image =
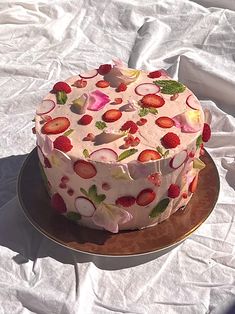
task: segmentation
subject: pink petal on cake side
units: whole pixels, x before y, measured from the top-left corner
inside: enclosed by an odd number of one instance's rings
[[[94,111],[98,111],[104,108],[107,103],[111,101],[110,100],[109,97],[105,94],[98,90],[97,90],[90,93],[88,101],[88,105],[87,109]]]
[[[197,132],[201,130],[202,126],[201,112],[199,110],[195,110],[191,109],[193,110],[188,110],[185,112],[175,116],[175,117],[171,118],[174,120],[176,128],[177,127],[182,129],[180,130],[184,133],[193,133]]]

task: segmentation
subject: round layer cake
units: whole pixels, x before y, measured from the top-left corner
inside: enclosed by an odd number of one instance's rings
[[[38,154],[43,177],[51,199],[51,205],[56,211],[79,224],[92,228],[101,228],[115,233],[120,230],[139,229],[152,226],[166,219],[176,211],[183,209],[196,189],[199,171],[205,166],[199,158],[203,151],[203,143],[210,139],[210,126],[205,121],[205,115],[199,102],[192,92],[181,83],[171,79],[163,69],[150,72],[126,68],[118,61],[113,65],[105,64],[96,69],[74,76],[63,82],[57,82],[49,93],[37,107],[35,121]]]

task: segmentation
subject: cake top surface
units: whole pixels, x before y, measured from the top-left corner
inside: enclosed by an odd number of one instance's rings
[[[119,62],[115,62],[114,65],[103,64],[97,69],[91,70],[70,78],[63,82],[56,83],[50,92],[37,107],[35,121],[36,125],[37,145],[44,143],[44,155],[55,149],[59,150],[73,160],[87,159],[99,162],[111,163],[150,162],[154,160],[171,157],[184,149],[201,134],[204,122],[204,115],[200,103],[192,92],[182,84],[170,78],[164,70],[159,70],[150,72],[126,68]]]

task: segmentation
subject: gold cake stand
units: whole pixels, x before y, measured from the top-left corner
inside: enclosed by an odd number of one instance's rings
[[[135,256],[169,250],[177,245],[184,240],[198,228],[208,217],[211,213],[216,203],[219,193],[219,189],[220,185],[218,171],[210,155],[206,152],[202,159],[206,166],[200,173],[198,186],[196,191],[188,204],[184,210],[180,210],[175,213],[166,220],[156,226],[141,230],[127,231],[122,231],[117,234],[112,234],[107,231],[95,230],[79,226],[60,215],[56,214],[50,206],[50,199],[44,187],[39,170],[39,160],[35,148],[28,156],[21,169],[18,179],[18,195],[19,201],[27,218],[33,225],[38,230],[47,237],[59,244],[76,251],[97,255],[106,256]]]

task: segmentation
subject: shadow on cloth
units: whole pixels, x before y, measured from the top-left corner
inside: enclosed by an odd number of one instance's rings
[[[28,155],[18,155],[0,159],[0,175],[1,179],[0,186],[0,245],[8,248],[17,253],[12,259],[19,265],[26,263],[30,260],[34,261],[38,258],[50,257],[62,263],[74,265],[77,263],[84,263],[93,262],[98,268],[106,270],[115,270],[132,267],[146,263],[168,252],[169,251],[150,253],[152,254],[128,257],[107,257],[77,252],[57,244],[43,235],[31,225],[24,215],[17,198],[16,193],[17,177],[23,163],[27,156]]]

